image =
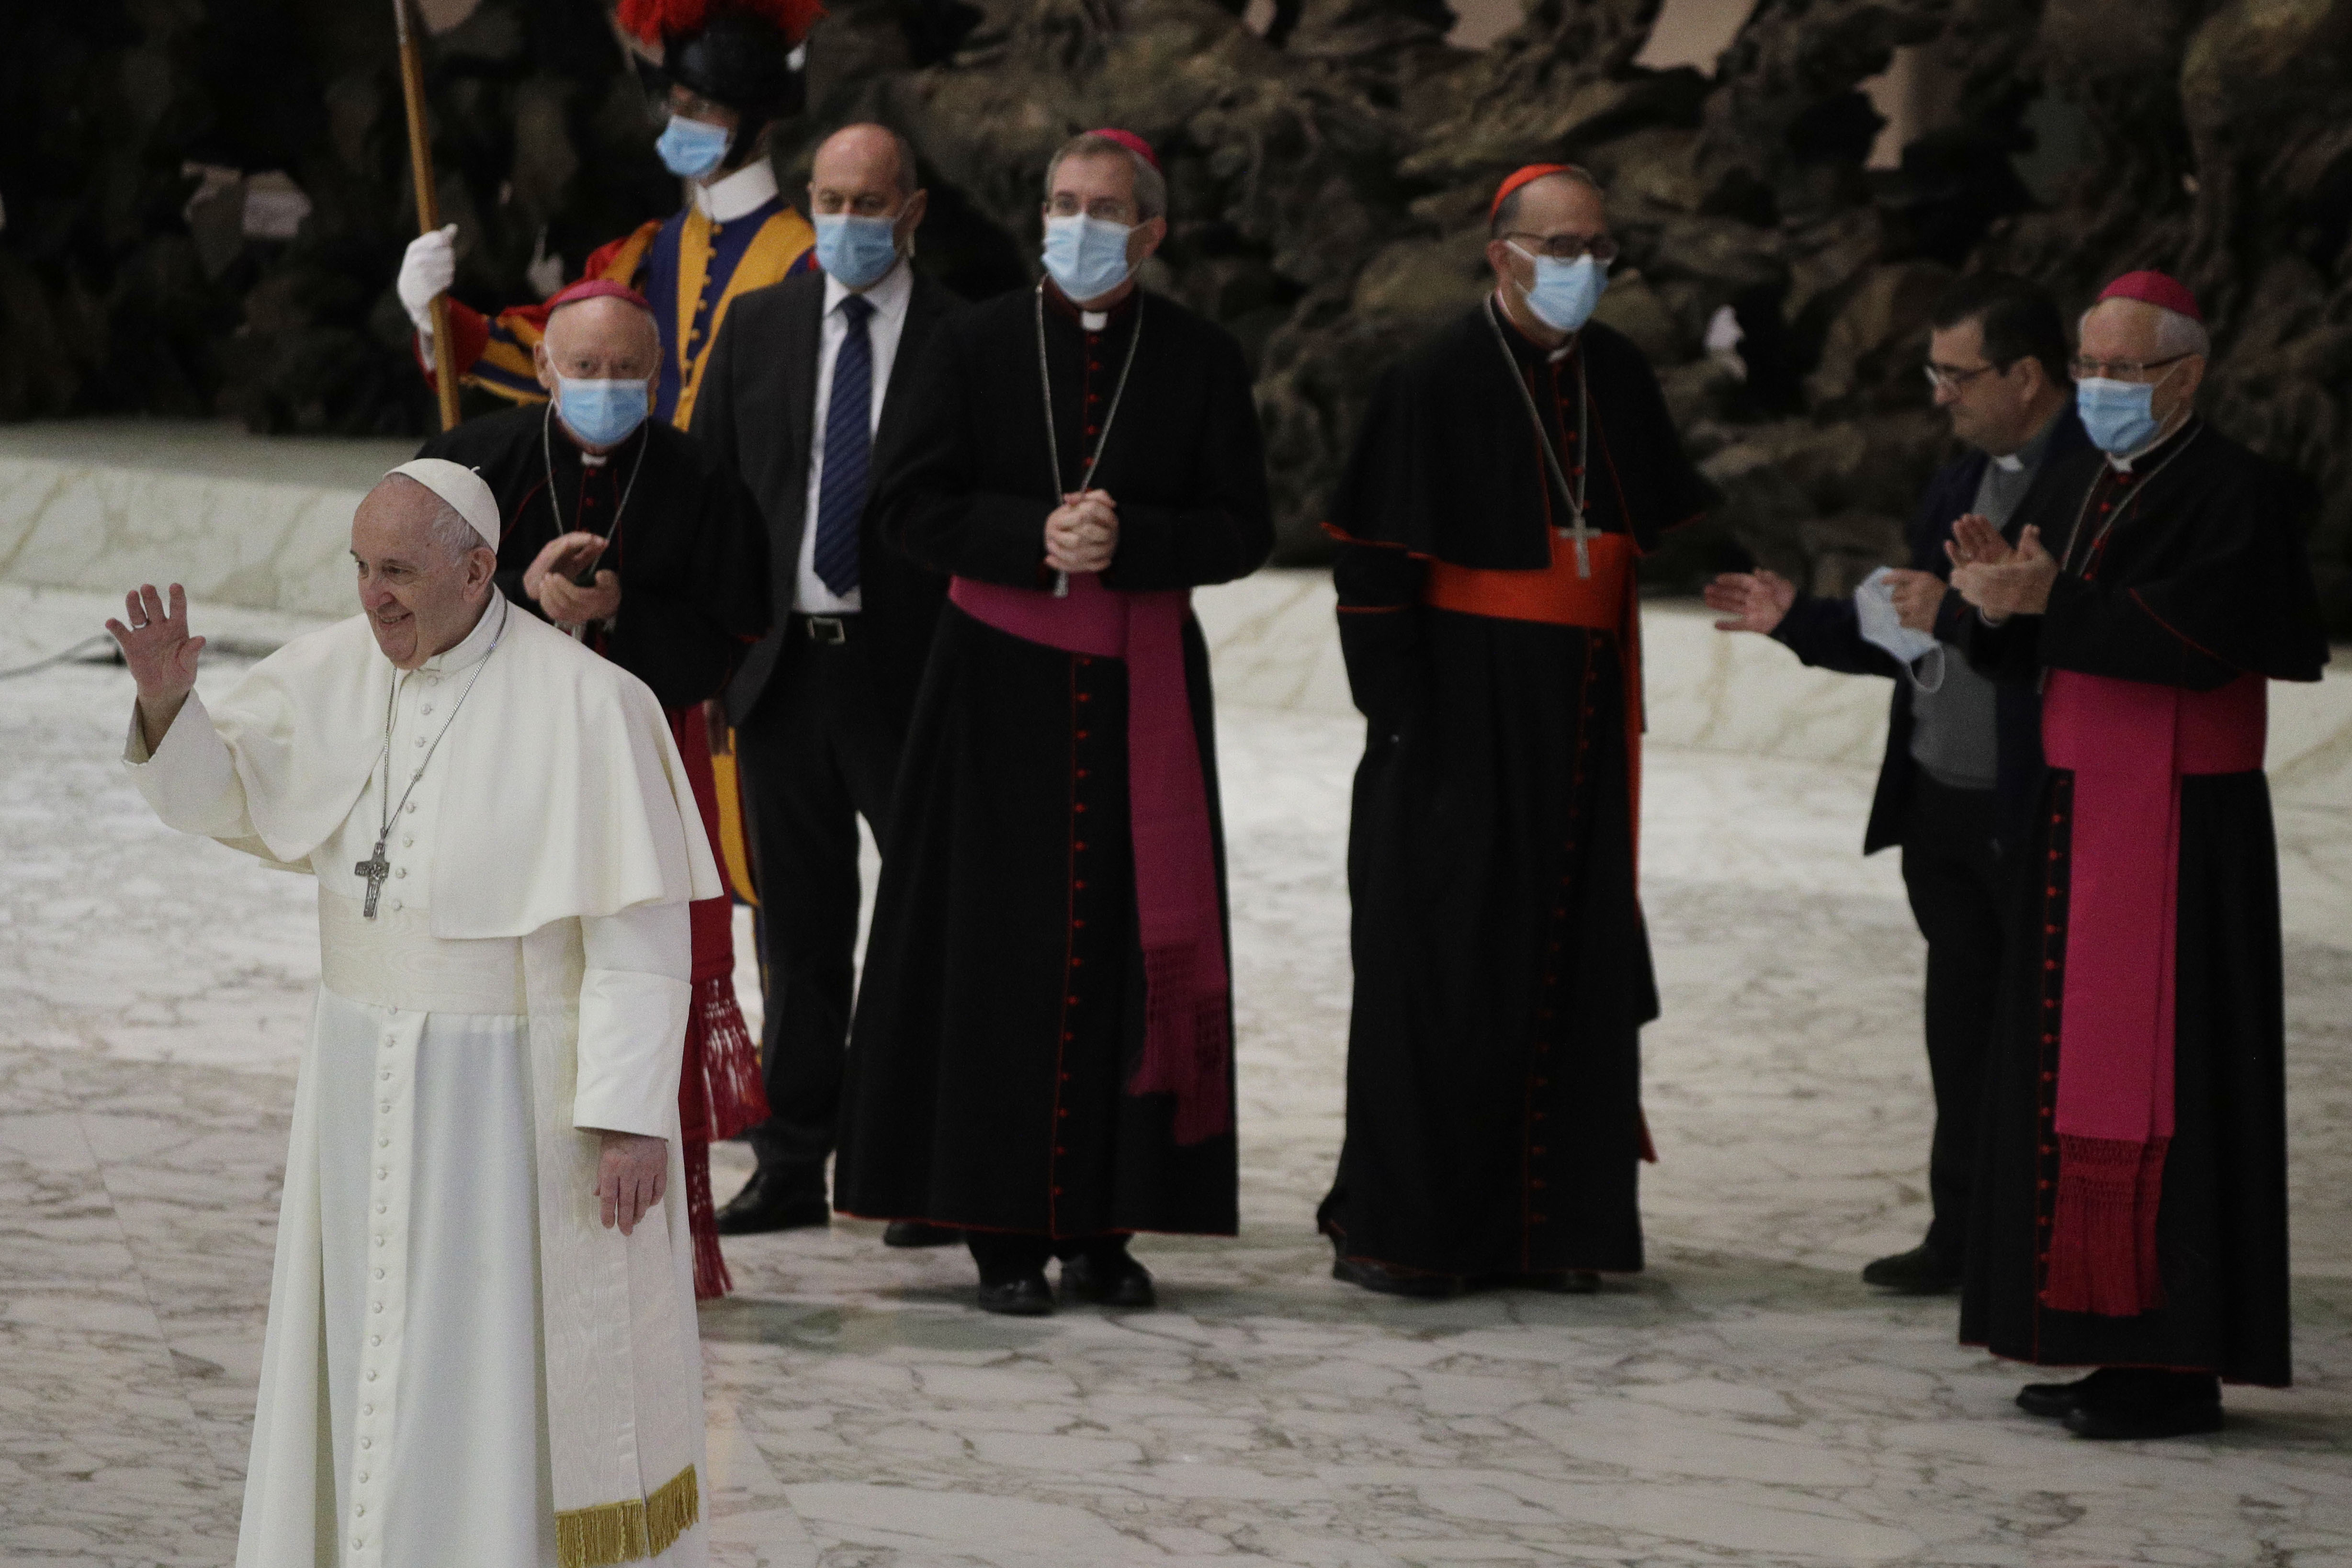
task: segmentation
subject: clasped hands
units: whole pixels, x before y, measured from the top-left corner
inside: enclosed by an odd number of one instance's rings
[[[602,557],[608,543],[603,537],[585,531],[572,531],[551,539],[525,570],[522,584],[526,594],[538,602],[552,622],[569,628],[613,619],[622,600],[617,575],[609,570],[596,571],[593,585],[583,587],[571,580],[583,570]]]
[[[1045,529],[1045,565],[1061,573],[1098,572],[1108,569],[1117,549],[1119,527],[1116,500],[1106,491],[1096,489],[1065,494],[1062,504],[1048,516]]]
[[[1946,549],[1953,566],[1951,587],[1994,624],[2014,614],[2038,615],[2045,612],[2052,585],[2058,573],[2058,563],[2041,544],[2037,527],[2027,526],[2013,549],[1985,517],[1972,513],[1958,520]]]

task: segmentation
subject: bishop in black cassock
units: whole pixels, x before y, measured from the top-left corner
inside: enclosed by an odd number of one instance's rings
[[[703,703],[719,695],[745,653],[766,632],[770,615],[766,539],[756,507],[735,474],[720,467],[694,437],[638,410],[625,434],[593,442],[572,428],[600,404],[578,399],[577,382],[608,383],[643,357],[649,375],[660,346],[643,299],[620,285],[592,279],[555,296],[541,350],[553,399],[478,418],[430,439],[419,453],[478,469],[498,499],[505,527],[499,550],[498,588],[512,603],[546,620],[576,623],[583,641],[649,686],[668,716],[715,851],[721,839]],[[692,904],[695,995],[679,1100],[690,1219],[695,1233],[698,1294],[717,1297],[730,1288],[715,1228],[706,1150],[712,1138],[733,1136],[766,1116],[755,1050],[734,995],[731,896]],[[560,538],[569,540],[551,572],[541,559]],[[594,371],[562,387],[566,367]]]
[[[2117,280],[2084,320],[2076,382],[2086,431],[2102,450],[2070,458],[2036,497],[2014,559],[1993,538],[1955,573],[1955,586],[1983,612],[1971,631],[1971,657],[1990,674],[2042,685],[2045,768],[2014,894],[2013,940],[2001,992],[1963,1296],[1961,1339],[2018,1362],[2100,1369],[2072,1383],[2027,1385],[2018,1403],[2090,1437],[2157,1437],[2220,1427],[2220,1381],[2283,1386],[2290,1380],[2282,957],[2276,850],[2263,760],[2269,680],[2316,681],[2328,656],[2302,532],[2313,500],[2303,481],[2231,440],[2194,413],[2205,339],[2193,298],[2170,277],[2143,272]]]
[[[1357,779],[1349,852],[1355,990],[1349,1053],[1346,1144],[1319,1223],[1335,1246],[1337,1278],[1391,1293],[1444,1296],[1476,1281],[1590,1289],[1593,1272],[1642,1267],[1635,1168],[1648,1149],[1639,1098],[1638,1030],[1659,1010],[1635,878],[1641,708],[1634,559],[1706,506],[1712,494],[1685,457],[1649,365],[1624,336],[1586,319],[1613,250],[1601,193],[1579,170],[1538,164],[1507,180],[1490,218],[1498,291],[1384,378],[1332,508],[1340,636],[1354,697],[1369,726]]]
[[[1232,1234],[1237,1207],[1223,875],[1206,648],[1186,606],[1189,589],[1246,575],[1269,553],[1272,525],[1250,377],[1235,340],[1180,305],[1134,287],[1130,271],[1161,227],[1137,141],[1090,135],[1056,158],[1052,192],[1073,214],[1128,229],[1128,264],[1117,288],[1074,302],[1050,279],[940,322],[909,385],[903,436],[876,499],[882,537],[952,581],[908,736],[855,1020],[835,1175],[839,1211],[964,1228],[979,1266],[984,1309],[1032,1315],[1053,1306],[1042,1268],[1060,1255],[1063,1293],[1131,1306],[1152,1301],[1150,1276],[1125,1251],[1132,1231]],[[1057,579],[1045,549],[1049,517],[1090,491],[1116,503],[1116,549],[1104,570]]]

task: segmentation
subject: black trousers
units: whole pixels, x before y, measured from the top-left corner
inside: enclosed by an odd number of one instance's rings
[[[758,704],[736,732],[749,832],[759,889],[764,1010],[761,1056],[772,1117],[747,1134],[763,1174],[815,1197],[825,1195],[824,1166],[833,1150],[853,998],[861,891],[856,818],[863,815],[879,843],[887,841],[891,793],[904,737],[876,695],[870,650],[855,616],[839,618],[846,637],[836,643],[808,636],[809,618],[794,613],[789,622],[782,652]]]
[[[1964,1253],[2003,946],[2002,897],[1995,838],[1995,791],[1950,788],[1916,770],[1902,850],[1902,872],[1911,908],[1927,946],[1925,994],[1925,1039],[1937,1111],[1928,1166],[1932,1219],[1926,1241],[1955,1267]]]

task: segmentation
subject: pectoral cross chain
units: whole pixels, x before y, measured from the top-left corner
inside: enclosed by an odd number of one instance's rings
[[[384,854],[384,840],[380,838],[374,845],[371,858],[354,864],[353,874],[364,877],[367,884],[363,910],[363,918],[375,918],[381,891],[392,869]]]

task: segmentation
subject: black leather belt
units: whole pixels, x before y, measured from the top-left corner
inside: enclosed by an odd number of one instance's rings
[[[840,645],[848,642],[855,620],[852,616],[796,614],[795,618],[807,639],[819,644]]]

